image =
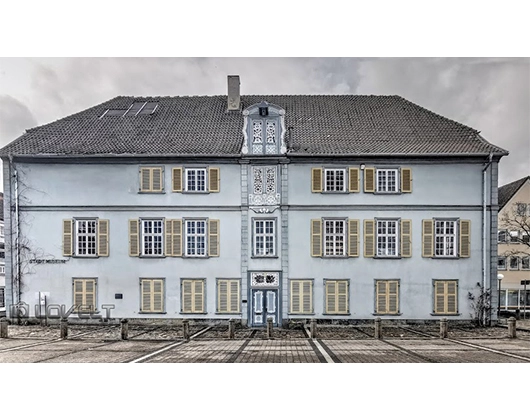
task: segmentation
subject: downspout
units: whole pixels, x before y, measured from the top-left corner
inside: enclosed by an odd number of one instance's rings
[[[483,273],[482,286],[482,295],[484,300],[487,288],[487,245],[487,236],[486,232],[487,218],[487,169],[491,166],[492,160],[492,154],[490,151],[489,158],[489,162],[484,166],[483,173],[483,211],[482,220],[483,224],[482,228],[483,252],[482,258],[483,262],[482,275]],[[485,324],[487,318],[486,301],[485,303],[483,299],[483,318]]]
[[[14,278],[13,273],[14,271],[16,278],[16,282],[12,281],[13,288],[12,295],[13,300],[13,304],[17,305],[20,301],[20,267],[19,232],[19,208],[18,185],[18,174],[11,155],[9,157],[10,165],[13,170],[14,185],[15,205],[15,257],[15,270],[13,270],[11,277]],[[9,200],[12,202],[12,199]]]

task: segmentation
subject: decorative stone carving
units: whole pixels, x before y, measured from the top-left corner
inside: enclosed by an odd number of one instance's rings
[[[253,272],[255,273],[251,273],[251,287],[279,287],[279,273],[275,272],[257,272],[259,273]]]

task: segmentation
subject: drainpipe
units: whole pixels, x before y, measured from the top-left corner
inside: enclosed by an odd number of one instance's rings
[[[12,271],[11,280],[13,280],[13,271],[16,277],[16,282],[12,281],[13,290],[12,291],[13,304],[18,304],[20,301],[20,263],[19,240],[19,208],[18,185],[18,174],[11,155],[9,156],[10,166],[13,170],[14,185],[15,205],[15,269]],[[10,202],[12,202],[12,198],[10,196]],[[13,235],[10,237],[13,238]]]
[[[484,167],[483,172],[483,213],[482,217],[483,227],[482,225],[483,255],[482,257],[483,261],[483,266],[482,293],[484,297],[487,289],[487,251],[487,236],[486,232],[487,220],[487,169],[491,166],[492,160],[492,154],[490,151],[489,157],[489,161]],[[484,305],[483,312],[483,318],[485,323],[487,312],[486,308]]]

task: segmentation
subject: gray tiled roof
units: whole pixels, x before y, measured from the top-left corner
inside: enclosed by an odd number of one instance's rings
[[[118,97],[101,104],[51,123],[31,129],[1,150],[0,155],[202,155],[237,155],[241,152],[243,119],[241,112],[226,112],[227,96],[198,96],[194,97]],[[491,153],[504,156],[508,152],[485,141],[476,130],[431,112],[398,96],[318,95],[255,95],[241,97],[244,108],[265,100],[285,109],[286,139],[289,154],[296,155],[485,155]],[[135,101],[156,101],[160,104],[154,114],[132,117],[102,116],[107,109],[126,109]]]
[[[503,186],[499,187],[498,192],[498,199],[499,209],[502,209],[510,200],[526,181],[530,179],[530,175],[517,180]]]

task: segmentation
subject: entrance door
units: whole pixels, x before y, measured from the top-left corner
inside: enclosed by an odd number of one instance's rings
[[[265,326],[267,322],[267,318],[272,318],[273,324],[277,326],[278,316],[278,289],[262,289],[258,290],[254,289],[252,292],[252,314],[251,314],[253,326]]]

